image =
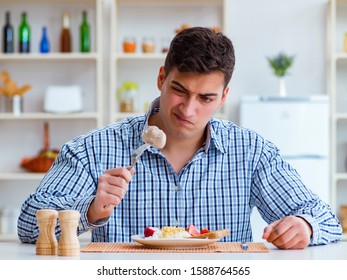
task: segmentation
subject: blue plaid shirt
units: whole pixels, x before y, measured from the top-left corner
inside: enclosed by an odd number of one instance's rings
[[[230,122],[216,119],[211,119],[207,127],[207,138],[205,144],[183,168],[177,175],[165,157],[159,150],[151,147],[141,157],[123,200],[114,210],[113,214],[105,221],[95,226],[88,222],[86,215],[88,208],[96,193],[98,178],[105,170],[117,167],[125,167],[131,165],[131,155],[142,143],[142,132],[146,128],[150,113],[155,113],[159,109],[151,109],[145,116],[130,118],[76,138],[64,145],[56,161],[37,189],[23,204],[21,214],[18,221],[18,235],[22,242],[34,243],[39,235],[35,214],[40,208],[73,209],[80,211],[81,217],[78,233],[92,229],[92,241],[131,242],[131,235],[142,234],[147,226],[160,227],[174,225],[185,227],[193,223],[198,228],[208,228],[212,230],[228,228],[232,233],[222,241],[252,241],[250,214],[255,206],[268,224],[289,215],[301,216],[312,225],[313,232],[311,244],[324,244],[340,240],[342,235],[341,226],[329,207],[304,185],[296,171],[287,163],[283,161],[276,147],[251,130],[241,128]],[[58,226],[55,232],[59,238],[60,230]]]

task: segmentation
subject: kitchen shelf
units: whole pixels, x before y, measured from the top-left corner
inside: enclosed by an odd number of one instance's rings
[[[335,176],[336,181],[341,180],[347,180],[347,173],[337,173]]]
[[[45,174],[46,173],[39,173],[21,172],[13,172],[11,173],[0,173],[0,180],[38,180],[42,180]]]
[[[343,52],[344,34],[347,30],[347,0],[330,0],[328,5],[327,22],[328,26],[327,30],[328,40],[327,40],[329,68],[327,72],[327,82],[330,99],[330,107],[331,121],[330,125],[331,129],[330,138],[331,164],[330,170],[331,174],[331,181],[330,185],[331,191],[331,205],[338,218],[340,215],[340,206],[347,204],[347,174],[346,170],[347,158],[347,110],[345,109],[347,104],[346,91],[347,81],[345,78],[347,71],[347,53]],[[347,234],[345,233],[342,239],[347,240]]]
[[[336,113],[334,117],[336,122],[339,121],[346,121],[347,119],[347,113]]]
[[[29,84],[33,88],[23,97],[23,111],[19,116],[5,112],[2,95],[0,99],[0,146],[2,147],[0,159],[0,208],[7,204],[19,206],[32,193],[46,173],[34,173],[26,172],[18,166],[20,161],[25,156],[35,155],[42,147],[43,129],[43,123],[48,121],[50,128],[50,145],[52,149],[59,149],[68,141],[77,136],[104,125],[106,122],[103,87],[104,83],[103,70],[104,66],[102,28],[104,18],[103,14],[104,6],[104,0],[0,0],[0,11],[11,11],[11,23],[15,29],[20,25],[20,14],[25,10],[28,15],[28,22],[32,31],[30,53],[17,53],[18,42],[16,34],[15,41],[15,52],[8,54],[0,52],[0,72],[7,71],[19,86]],[[83,107],[82,111],[74,113],[56,113],[43,112],[43,105],[46,88],[50,86],[68,86],[76,85],[81,87]],[[62,18],[64,11],[68,11],[70,15],[72,42],[72,53],[60,53],[59,48],[59,36],[62,25]],[[85,53],[79,52],[79,26],[82,21],[82,14],[83,10],[87,11],[89,23],[91,27],[91,52]],[[47,27],[49,40],[51,44],[51,53],[39,53],[38,48],[43,25]],[[12,237],[5,234],[0,234],[0,240],[5,240]],[[3,12],[0,16],[1,22],[5,21]]]
[[[339,53],[335,54],[335,59],[338,63],[340,61],[344,62],[347,62],[347,53]]]
[[[69,120],[73,119],[78,120],[78,119],[82,120],[84,119],[97,120],[99,116],[97,113],[74,113],[64,114],[42,113],[23,113],[19,115],[18,116],[11,113],[0,113],[0,120],[55,120],[64,119]]]
[[[0,60],[5,61],[17,61],[15,60],[23,61],[30,60],[41,61],[39,60],[48,61],[53,60],[66,61],[73,60],[71,61],[80,60],[97,60],[100,56],[96,53],[67,53],[69,54],[61,53],[49,53],[45,54],[37,53],[31,53],[25,54],[13,53],[11,54],[0,54]]]
[[[166,54],[161,52],[163,47],[168,47],[167,43],[171,41],[175,34],[175,30],[183,24],[187,24],[191,26],[208,26],[212,27],[219,26],[226,35],[229,35],[226,29],[229,15],[227,12],[229,3],[229,0],[170,0],[166,1],[158,0],[113,0],[111,11],[111,42],[110,55],[111,59],[110,78],[110,92],[109,101],[110,121],[117,121],[125,117],[143,114],[145,106],[161,94],[157,88],[157,76],[160,66],[164,65]],[[119,112],[119,101],[117,98],[117,91],[125,81],[132,81],[138,83],[139,87],[136,99],[137,105],[137,113],[131,114]],[[134,37],[137,43],[137,49],[135,53],[124,53],[122,50],[122,42],[126,36]],[[153,38],[155,45],[155,52],[151,53],[143,53],[141,50],[141,42],[145,37],[149,37]],[[228,118],[227,106],[224,106],[222,111],[215,116],[226,119]],[[141,28],[135,28],[132,26],[141,26]],[[162,44],[165,39],[167,45]],[[165,25],[159,24],[165,21]]]
[[[114,59],[117,60],[151,60],[156,59],[164,61],[166,56],[166,54],[158,53],[149,53],[145,54],[137,53],[132,54],[122,53],[117,53],[114,55]]]

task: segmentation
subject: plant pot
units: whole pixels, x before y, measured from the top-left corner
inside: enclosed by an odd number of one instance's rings
[[[286,90],[285,79],[286,78],[282,77],[280,78],[279,79],[279,96],[282,97],[286,97],[287,95]]]

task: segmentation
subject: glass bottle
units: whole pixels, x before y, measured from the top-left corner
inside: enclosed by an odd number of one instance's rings
[[[70,24],[70,18],[69,13],[65,12],[63,16],[63,26],[62,28],[60,41],[61,45],[60,48],[61,52],[71,52],[71,41]]]
[[[10,12],[7,11],[6,14],[6,21],[3,30],[3,52],[6,53],[13,53],[14,51],[14,31],[13,27],[10,22]]]
[[[87,12],[85,11],[83,11],[82,16],[82,22],[80,26],[80,51],[83,52],[90,52],[90,28],[89,24],[87,20]]]
[[[19,52],[22,53],[29,53],[30,51],[30,27],[28,23],[27,22],[27,16],[26,12],[23,12],[22,14],[22,18],[21,23],[19,29]]]
[[[47,28],[44,26],[42,29],[42,35],[40,43],[40,52],[43,53],[48,53],[50,50],[50,45],[47,34]]]
[[[120,112],[124,112],[128,113],[135,112],[136,110],[136,106],[135,101],[137,96],[138,84],[134,82],[124,82],[122,86],[119,90],[118,95],[120,99]]]

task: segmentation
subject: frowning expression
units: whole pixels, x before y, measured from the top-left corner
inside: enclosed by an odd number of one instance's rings
[[[162,121],[163,128],[166,133],[170,134],[174,137],[183,138],[200,137],[205,130],[206,125],[215,112],[224,104],[228,91],[228,87],[224,90],[224,77],[222,72],[215,72],[208,74],[203,74],[191,72],[180,72],[175,68],[165,78],[165,71],[163,66],[159,71],[158,80],[158,87],[161,92],[160,103],[160,114]]]

